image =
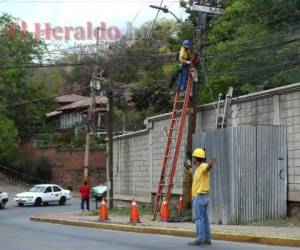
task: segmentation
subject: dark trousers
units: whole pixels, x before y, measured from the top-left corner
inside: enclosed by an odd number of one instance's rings
[[[84,210],[84,203],[86,203],[86,207],[89,212],[89,198],[87,199],[81,198],[81,209]]]

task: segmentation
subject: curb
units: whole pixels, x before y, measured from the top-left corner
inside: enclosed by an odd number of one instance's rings
[[[129,232],[151,234],[167,235],[171,236],[184,237],[195,237],[195,231],[183,229],[157,228],[158,227],[141,226],[127,225],[96,222],[80,221],[76,220],[64,219],[50,218],[35,216],[31,216],[30,219],[31,221],[40,222],[44,222],[58,224],[94,228],[112,230],[125,232]],[[270,245],[281,246],[300,247],[300,239],[285,238],[262,236],[256,236],[236,234],[213,232],[211,237],[215,240],[231,241],[253,243],[265,244]]]

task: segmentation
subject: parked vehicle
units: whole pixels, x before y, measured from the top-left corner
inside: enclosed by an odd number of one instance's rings
[[[101,185],[93,187],[91,190],[92,197],[96,199],[97,201],[101,201],[103,197],[106,197],[107,195],[107,185],[105,184],[103,185]]]
[[[36,185],[34,186],[27,192],[20,193],[16,194],[15,198],[14,199],[18,206],[28,205],[41,206],[42,204],[46,205],[50,203],[57,203],[60,205],[65,205],[66,201],[70,199],[71,199],[71,192],[70,190],[66,190],[61,187],[57,185],[51,184],[39,184],[41,185]]]
[[[1,189],[0,191],[0,209],[6,208],[5,207],[5,205],[8,201],[8,195],[7,193],[2,191]]]

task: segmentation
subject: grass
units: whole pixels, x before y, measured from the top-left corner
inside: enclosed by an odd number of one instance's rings
[[[248,225],[259,226],[266,226],[283,227],[292,227],[294,226],[299,227],[300,225],[300,217],[288,217],[284,218],[275,220],[268,220],[260,222],[253,222],[248,224]]]
[[[257,226],[262,226],[283,227],[300,227],[300,217],[285,217],[285,218],[274,220],[269,220],[258,222],[251,222],[244,225]],[[130,208],[115,208],[113,209],[109,209],[109,214],[112,216],[129,216],[130,212]],[[152,212],[152,208],[147,207],[143,207],[138,205],[138,208],[140,216],[152,216],[153,210]],[[175,218],[178,216],[177,211],[176,209],[170,209],[170,219]],[[184,217],[187,218],[191,218],[192,214],[191,210],[186,209],[184,212]],[[97,216],[99,212],[98,210],[91,210],[88,214],[88,215],[93,216]]]
[[[115,217],[113,216],[128,217],[130,214],[130,208],[115,208],[113,209],[109,209],[109,216]],[[146,218],[150,220],[152,219],[153,212],[152,208],[140,206],[138,204],[138,209],[140,217]],[[182,218],[182,216],[178,217],[178,214],[177,209],[174,208],[169,210],[170,220],[170,222],[179,222]],[[184,221],[191,221],[192,216],[192,212],[190,209],[184,211],[184,216],[183,216]],[[94,216],[98,216],[99,212],[98,208],[97,210],[95,209],[96,210],[92,210],[87,214],[84,215]],[[159,214],[158,217],[156,218],[159,218]]]
[[[115,208],[113,209],[109,209],[109,214],[113,216],[128,216],[130,213],[130,208]],[[152,209],[147,207],[142,207],[138,206],[138,210],[140,215],[152,215]],[[92,210],[87,214],[93,216],[98,215],[99,211],[97,210]]]

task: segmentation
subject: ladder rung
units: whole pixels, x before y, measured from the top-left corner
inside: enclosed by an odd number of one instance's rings
[[[154,215],[154,219],[158,213],[159,214],[161,213],[157,210],[162,196],[166,195],[166,196],[170,195],[170,191],[174,185],[174,172],[176,165],[174,165],[174,161],[176,155],[174,154],[178,151],[173,151],[178,145],[179,133],[182,137],[182,129],[184,129],[182,122],[177,129],[176,123],[178,119],[182,119],[183,116],[186,115],[186,111],[185,107],[189,100],[189,91],[186,92],[182,93],[176,93],[176,97],[174,102],[174,106],[171,121],[172,127],[169,128],[168,139],[166,147],[166,152],[164,155],[164,164],[162,167],[160,180],[158,184],[158,192],[156,195],[156,201]],[[191,86],[191,79],[190,77],[187,86],[188,90],[190,90]],[[181,108],[183,106],[181,112],[181,118],[177,117],[177,113]],[[172,140],[178,140],[175,146],[175,141],[170,141]],[[179,103],[185,103],[183,105],[179,105]],[[170,160],[173,158],[172,163]],[[162,191],[165,190],[165,192]]]

